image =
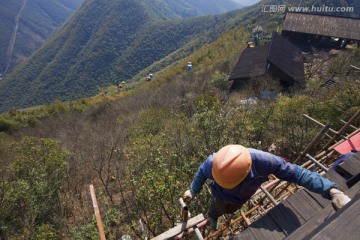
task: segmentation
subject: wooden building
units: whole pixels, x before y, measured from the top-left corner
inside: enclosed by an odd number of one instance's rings
[[[240,88],[252,79],[267,75],[279,80],[284,88],[294,85],[295,83],[300,84],[304,84],[304,65],[301,61],[301,51],[292,43],[275,32],[273,32],[271,43],[269,44],[258,46],[254,48],[247,48],[243,51],[236,64],[229,78],[229,80],[233,81],[231,88],[232,90]]]
[[[287,12],[283,25],[282,35],[298,45],[305,50],[305,48],[311,46],[322,49],[325,48],[342,48],[352,41],[359,43],[360,39],[360,19],[356,18],[333,16],[322,15],[303,13]]]

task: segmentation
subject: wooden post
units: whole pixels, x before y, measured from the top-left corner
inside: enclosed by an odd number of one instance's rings
[[[252,223],[250,221],[246,216],[242,210],[240,210],[240,213],[245,222],[246,227],[250,227],[248,226]]]
[[[106,240],[106,239],[102,223],[100,212],[98,206],[96,197],[93,185],[92,184],[88,187],[90,188],[90,192],[92,200],[93,206],[95,213],[97,224],[99,232],[100,238],[102,240]]]

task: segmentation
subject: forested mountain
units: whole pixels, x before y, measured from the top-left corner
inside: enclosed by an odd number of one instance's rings
[[[228,75],[243,50],[254,28],[260,26],[266,31],[271,32],[281,26],[284,18],[283,14],[261,13],[262,5],[256,5],[233,13],[224,27],[219,15],[215,26],[230,28],[209,44],[202,44],[201,39],[195,42],[202,47],[197,51],[193,41],[150,66],[156,69],[154,80],[125,84],[123,90],[113,86],[90,98],[83,98],[67,103],[61,101],[28,109],[12,110],[0,115],[0,239],[8,240],[21,239],[71,239],[75,240],[100,239],[92,201],[89,192],[89,184],[94,185],[106,239],[120,239],[125,235],[130,235],[132,239],[150,239],[176,226],[182,218],[178,200],[189,187],[199,165],[212,153],[227,144],[238,144],[266,151],[271,145],[276,144],[275,154],[294,161],[323,128],[312,122],[302,116],[306,114],[325,124],[331,123],[331,128],[337,130],[360,109],[359,74],[350,67],[360,62],[360,50],[355,48],[332,53],[320,52],[313,56],[305,55],[308,60],[306,82],[303,87],[279,94],[275,99],[260,99],[250,104],[243,104],[241,100],[254,96],[259,92],[271,90],[278,83],[277,79],[254,78],[246,89],[229,93]],[[77,63],[72,60],[72,55],[94,54],[99,57],[104,50],[108,58],[101,59],[104,67],[109,63],[114,65],[111,53],[117,51],[112,45],[105,49],[92,46],[89,50],[82,52],[88,42],[108,42],[100,35],[112,36],[116,33],[129,43],[142,35],[136,32],[128,38],[118,32],[110,20],[114,17],[104,3],[100,6],[85,4],[87,8],[95,8],[94,15],[78,14],[75,18],[82,18],[91,22],[96,17],[99,23],[91,25],[68,23],[65,32],[72,28],[73,32],[55,37],[43,53],[52,53],[55,57],[41,60],[50,61],[49,65],[67,62],[75,67]],[[134,13],[144,13],[142,21],[150,19],[151,23],[145,38],[157,39],[150,34],[163,24],[170,31],[156,37],[164,38],[178,31],[187,32],[179,27],[187,23],[186,27],[198,27],[190,20],[175,20],[169,25],[147,8],[145,13],[136,8],[138,1],[127,1],[125,5],[133,11],[124,16],[118,14],[119,21],[123,21]],[[206,214],[211,195],[204,189],[188,207],[192,215]],[[222,237],[229,238],[245,227],[246,222],[240,221]],[[313,156],[330,140],[326,137],[307,152]],[[341,82],[328,88],[321,87],[334,76],[338,76]],[[61,43],[73,47],[60,55],[55,54],[67,46],[58,46],[54,43]],[[122,28],[148,29],[134,23]],[[83,72],[91,71],[90,65],[84,59]],[[190,72],[185,68],[187,61],[192,61],[193,68]],[[161,68],[162,62],[171,62],[179,58],[169,66]],[[57,73],[62,74],[72,68],[59,68]],[[81,38],[75,42],[74,32],[79,32]],[[265,1],[264,4],[277,4],[283,1]],[[116,34],[108,43],[119,42]],[[24,83],[20,89],[37,86]],[[360,127],[360,119],[351,125]],[[176,31],[170,26],[178,23]],[[42,67],[37,65],[33,61],[34,69]],[[71,45],[72,41],[83,45]],[[149,14],[158,17],[155,21]],[[103,17],[106,12],[110,19]],[[90,38],[95,33],[98,38]],[[206,17],[198,19],[212,20]]]
[[[10,71],[25,58],[31,55],[34,51],[38,49],[45,40],[71,16],[76,9],[81,5],[84,0],[50,0],[46,1],[40,0],[4,0],[0,2],[0,26],[1,31],[0,40],[0,74],[4,74]],[[145,6],[158,8],[158,12],[162,14],[161,18],[173,18],[178,17],[182,18],[219,13],[223,13],[235,9],[240,8],[241,6],[229,0],[222,1],[216,0],[207,1],[199,0],[192,1],[186,0],[177,1],[173,0],[161,1],[157,1],[155,5],[153,0],[148,0]]]
[[[253,5],[260,1],[261,0],[232,0],[235,2],[239,4],[244,6],[248,6]]]
[[[34,51],[40,47],[42,43],[46,40],[53,31],[62,25],[74,12],[81,4],[85,0],[49,0],[45,1],[41,0],[0,0],[0,74],[8,72],[12,69],[25,58],[31,55]]]
[[[152,9],[157,13],[155,14],[167,18],[185,18],[199,16],[203,15],[218,14],[224,13],[233,10],[238,9],[243,6],[230,0],[147,0],[142,2],[146,8]]]
[[[122,0],[115,1],[99,0],[87,0],[70,21],[49,40],[38,52],[0,83],[0,112],[13,107],[17,108],[52,102],[57,99],[64,100],[69,100],[85,96],[91,96],[98,92],[98,87],[113,84],[120,80],[127,80],[146,67],[185,45],[198,38],[202,39],[202,43],[210,42],[215,39],[229,27],[228,21],[236,13],[231,13],[223,15],[207,16],[189,19],[170,19],[178,17],[172,13],[178,8],[178,4],[187,2],[183,1]],[[191,1],[193,5],[202,6],[205,13],[205,1]],[[173,11],[166,11],[165,2],[170,6]]]
[[[114,1],[100,0],[87,0],[70,21],[50,39],[39,51],[0,82],[0,112],[13,108],[20,108],[53,102],[57,99],[65,101],[96,94],[100,87],[111,85],[123,81],[130,81],[137,74],[137,79],[145,77],[144,69],[151,71],[156,71],[176,61],[185,55],[184,47],[188,53],[215,39],[228,29],[238,24],[237,20],[231,20],[240,10],[220,15],[181,19],[182,18],[214,11],[210,6],[222,9],[230,6],[228,1],[214,1],[209,5],[209,1],[171,0],[167,1],[151,0],[118,0]],[[359,10],[359,3],[354,0],[347,1],[341,0],[314,1],[304,0],[301,5],[306,6],[326,4],[330,6],[354,6],[354,13],[346,13],[352,16],[357,14]],[[258,6],[266,4],[288,4],[298,6],[298,1],[264,0]],[[266,16],[273,17],[271,13],[262,13]]]

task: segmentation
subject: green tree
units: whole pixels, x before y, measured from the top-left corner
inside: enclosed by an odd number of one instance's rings
[[[5,238],[18,235],[29,239],[35,239],[37,235],[52,235],[57,234],[55,230],[61,226],[63,220],[61,216],[61,204],[59,195],[66,175],[66,170],[68,153],[61,151],[58,145],[55,141],[47,139],[32,138],[28,137],[19,142],[14,142],[10,144],[1,144],[1,149],[5,158],[1,158],[1,165],[4,166],[1,171],[0,200],[2,203],[0,207],[0,237]]]

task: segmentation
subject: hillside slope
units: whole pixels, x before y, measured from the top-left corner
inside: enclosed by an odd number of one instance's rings
[[[201,38],[204,43],[215,39],[229,27],[228,21],[235,13],[230,13],[223,15],[207,16],[191,19],[178,19],[161,21],[165,14],[162,8],[151,8],[147,6],[150,2],[142,0],[123,0],[117,1],[95,0],[89,0],[84,3],[82,7],[66,25],[59,31],[34,55],[0,83],[0,112],[13,107],[19,108],[52,102],[57,99],[64,100],[71,100],[77,98],[96,94],[99,87],[104,86],[128,79],[135,75],[136,73],[197,38]],[[156,0],[153,4],[157,4]]]
[[[1,31],[0,38],[0,74],[4,74],[14,68],[17,64],[37,50],[46,39],[71,16],[84,0],[50,0],[46,1],[36,0],[2,0],[0,3],[0,26]]]
[[[200,16],[202,15],[219,14],[227,12],[231,10],[239,9],[243,6],[230,0],[159,0],[147,0],[143,1],[143,5],[149,8],[154,10],[157,14],[166,19],[173,18],[184,18]]]
[[[2,201],[0,208],[0,239],[98,239],[98,233],[89,191],[89,183],[94,185],[107,239],[118,239],[124,235],[130,235],[132,239],[150,239],[175,226],[180,220],[178,199],[189,186],[199,165],[210,154],[227,144],[237,144],[266,150],[273,142],[277,145],[276,154],[290,160],[294,160],[321,129],[319,125],[310,123],[301,114],[307,114],[323,123],[333,123],[332,128],[337,129],[344,124],[338,119],[348,120],[360,107],[360,96],[358,92],[358,75],[340,76],[345,81],[333,88],[318,88],[321,83],[337,72],[347,72],[349,65],[360,61],[360,51],[346,51],[338,55],[329,57],[329,71],[319,78],[315,84],[310,82],[301,92],[278,96],[275,101],[265,99],[254,104],[241,104],[240,100],[249,94],[253,94],[254,89],[248,89],[243,92],[228,92],[227,74],[244,48],[252,29],[258,25],[269,31],[275,30],[284,18],[280,15],[261,14],[259,6],[240,13],[228,23],[232,28],[213,42],[190,55],[185,55],[182,60],[156,73],[154,81],[140,83],[136,88],[118,90],[114,85],[107,93],[65,104],[61,102],[24,110],[11,110],[6,115],[9,119],[0,118],[0,131],[5,120],[16,121],[27,127],[0,133],[0,165],[5,166],[0,170]],[[192,215],[206,214],[210,195],[204,189],[189,206]],[[185,70],[183,64],[190,60],[195,64],[192,71]],[[255,88],[265,90],[262,82],[258,81]],[[325,55],[318,55],[314,62],[321,60]]]
[[[4,75],[10,71],[15,67],[23,60],[30,55],[41,46],[43,42],[75,12],[85,0],[50,0],[46,1],[36,0],[4,0],[0,2],[0,22],[2,33],[0,37],[0,74]],[[229,0],[222,1],[214,0],[209,1],[197,0],[193,1],[185,0],[178,1],[174,0],[160,1],[148,0],[143,3],[148,7],[153,8],[157,8],[157,12],[162,13],[161,18],[167,19],[176,17],[183,18],[204,15],[222,13],[242,7],[241,6]]]

